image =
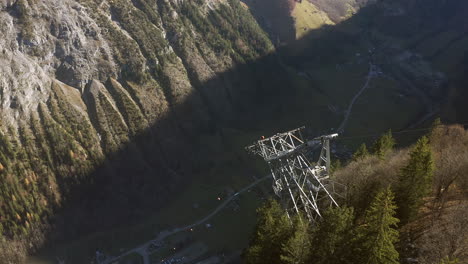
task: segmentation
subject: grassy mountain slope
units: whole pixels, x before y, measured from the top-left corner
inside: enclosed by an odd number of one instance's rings
[[[274,16],[275,19],[283,18],[282,26],[288,25],[289,30],[299,37],[294,41],[283,39],[283,43],[289,43],[280,48],[283,65],[287,65],[290,72],[297,75],[294,79],[295,86],[309,93],[307,98],[316,98],[317,107],[329,108],[337,118],[345,114],[352,94],[356,94],[363,85],[371,65],[376,67],[369,88],[359,98],[353,106],[353,115],[349,116],[350,123],[346,130],[350,133],[362,132],[363,125],[372,129],[367,132],[386,130],[385,127],[413,127],[423,123],[437,114],[447,120],[462,122],[466,121],[466,108],[459,102],[466,92],[464,74],[466,67],[464,59],[466,51],[464,27],[468,24],[462,14],[467,7],[465,3],[457,1],[443,3],[432,1],[423,3],[416,1],[393,1],[392,3],[383,1],[314,1],[290,2],[287,9],[278,5],[264,5],[262,9],[257,8],[263,1],[257,1],[251,8],[252,13],[263,27],[269,29],[264,22],[267,18],[267,14],[259,14],[261,10],[280,9],[290,15]],[[376,119],[383,118],[389,122],[382,127],[375,123]]]
[[[289,43],[304,36],[309,31],[319,28],[324,25],[334,25],[343,21],[349,18],[358,12],[362,8],[377,1],[371,0],[348,0],[344,1],[340,0],[278,0],[271,1],[263,0],[252,1],[248,0],[243,1],[250,9],[252,13],[260,24],[275,42],[274,44]]]
[[[318,9],[315,5],[308,1],[301,1],[303,2],[296,3],[291,15],[294,19],[295,23],[295,28],[296,38],[298,39],[304,36],[311,30],[317,29],[325,25],[333,25],[334,23],[328,16],[326,13]]]
[[[319,86],[322,91],[326,91],[332,99],[343,96],[344,89],[358,89],[359,85],[352,83],[355,79],[349,75],[361,72],[371,64],[377,67],[377,74],[371,83],[375,88],[368,89],[356,103],[354,113],[363,113],[363,118],[357,116],[349,118],[366,119],[370,109],[375,110],[375,117],[384,115],[389,120],[393,120],[398,113],[393,113],[392,109],[409,106],[405,111],[407,115],[407,126],[413,126],[421,123],[431,115],[439,115],[448,120],[462,122],[466,121],[466,108],[457,103],[462,94],[466,92],[463,74],[466,68],[464,60],[466,49],[463,43],[465,38],[464,27],[468,21],[460,15],[468,6],[460,0],[448,3],[407,1],[405,2],[395,1],[391,3],[383,2],[372,3],[363,8],[355,15],[334,26],[326,26],[311,32],[299,40],[283,48],[285,63],[292,66],[304,79],[308,79],[310,86]],[[344,108],[342,103],[335,103],[336,109]],[[413,99],[420,102],[410,103]],[[418,103],[422,107],[415,107]]]
[[[270,1],[257,1],[251,5],[252,12],[263,27],[273,36],[281,35],[268,23],[268,19],[283,20],[278,23],[282,27],[287,26],[290,33],[295,35],[298,41],[294,41],[289,38],[282,38],[274,44],[289,43],[288,48],[291,52],[284,56],[289,59],[294,57],[293,65],[297,66],[299,72],[323,76],[328,80],[335,79],[329,76],[344,75],[353,70],[346,66],[358,61],[371,61],[379,66],[385,80],[378,83],[385,89],[379,93],[386,93],[394,87],[411,86],[420,98],[424,97],[417,89],[425,90],[429,97],[441,99],[444,95],[449,97],[442,99],[441,106],[435,106],[445,118],[454,121],[467,121],[466,108],[462,106],[461,99],[466,93],[466,80],[465,76],[466,62],[466,26],[468,22],[463,14],[468,6],[462,1],[441,2],[437,1],[341,1],[327,1],[315,0],[291,2],[285,0],[283,4],[266,4]],[[413,123],[423,119],[424,113],[419,116],[410,117],[408,121]],[[325,81],[323,91],[338,85]],[[401,90],[394,96],[405,97],[406,92]],[[281,12],[282,16],[267,15]],[[345,75],[340,78],[349,83]],[[430,104],[428,98],[424,99],[426,105]],[[335,25],[329,31],[327,25]],[[434,111],[426,107],[428,111]]]

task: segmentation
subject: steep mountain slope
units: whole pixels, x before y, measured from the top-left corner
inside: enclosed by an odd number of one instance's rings
[[[466,122],[466,108],[457,103],[462,94],[466,93],[464,71],[466,70],[465,55],[467,51],[466,44],[466,28],[468,21],[465,15],[468,9],[468,5],[462,1],[416,1],[379,1],[368,5],[355,15],[332,28],[324,27],[309,34],[290,49],[300,56],[295,57],[296,65],[300,64],[310,69],[313,64],[310,59],[322,55],[321,61],[315,63],[333,63],[339,67],[338,71],[347,70],[346,66],[352,57],[368,60],[379,67],[383,77],[396,82],[397,86],[410,88],[401,90],[403,99],[410,89],[426,107],[426,113],[437,112],[446,119],[455,122]],[[328,40],[323,39],[328,35]]]
[[[270,36],[276,45],[282,42],[289,42],[295,40],[294,21],[290,14],[294,8],[295,4],[295,0],[276,0],[268,1],[262,0],[260,1],[250,0],[241,1],[246,4],[251,12],[259,23]]]
[[[256,17],[258,22],[269,34],[276,44],[286,43],[290,43],[296,39],[300,38],[312,30],[317,29],[325,25],[335,25],[349,18],[355,14],[363,7],[376,2],[375,0],[276,0],[272,1],[266,0],[243,0],[251,9],[252,14]]]
[[[287,53],[282,56],[302,74],[308,74],[309,79],[315,75],[345,75],[339,78],[347,78],[346,74],[351,72],[349,66],[357,61],[370,62],[378,66],[383,77],[395,85],[411,87],[410,90],[426,90],[426,96],[419,92],[418,98],[426,97],[424,105],[435,104],[440,106],[441,114],[448,120],[461,122],[467,120],[466,109],[460,101],[466,93],[466,74],[466,29],[468,22],[466,15],[468,5],[462,1],[422,1],[418,0],[404,1],[332,1],[310,0],[299,1],[279,0],[272,4],[268,1],[245,1],[250,7],[252,13],[277,44],[286,44]],[[337,86],[326,82],[321,90],[329,90],[329,86]],[[400,91],[397,96],[404,97],[407,92]],[[440,102],[429,103],[428,97]],[[426,107],[429,113],[434,110]],[[312,78],[315,84],[319,81]]]
[[[130,221],[147,208],[158,208],[182,176],[187,180],[197,163],[194,136],[213,133],[214,120],[231,120],[238,108],[250,104],[247,99],[240,102],[239,98],[252,98],[250,94],[255,93],[255,79],[246,80],[234,75],[208,83],[215,76],[233,67],[265,55],[272,50],[272,45],[253,19],[237,1],[129,1],[123,0],[105,1],[47,1],[19,0],[0,2],[0,90],[1,94],[0,153],[0,237],[18,241],[36,239],[30,246],[37,247],[42,239],[41,231],[61,211],[65,222],[56,220],[52,222],[60,238],[76,235],[83,231]],[[15,244],[1,239],[5,247],[14,252]]]

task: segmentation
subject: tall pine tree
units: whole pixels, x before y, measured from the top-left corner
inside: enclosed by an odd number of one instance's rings
[[[353,155],[352,158],[353,161],[357,161],[362,159],[368,156],[369,154],[367,147],[365,143],[364,143],[360,145],[360,146]]]
[[[408,164],[401,170],[398,184],[396,190],[396,199],[398,207],[398,215],[402,223],[406,223],[417,214],[418,209],[423,202],[423,198],[430,191],[432,184],[432,179],[434,168],[434,163],[432,153],[428,142],[428,138],[424,136],[425,137],[420,138],[413,149],[410,153],[410,158]]]
[[[360,242],[360,251],[359,256],[360,260],[355,263],[368,264],[398,264],[399,254],[395,248],[399,235],[396,226],[399,221],[395,216],[396,212],[396,206],[393,201],[394,196],[389,187],[377,194],[369,209],[367,209],[364,220],[364,224],[359,227],[358,231],[358,235]]]
[[[294,228],[285,212],[275,200],[270,200],[266,205],[258,209],[258,218],[255,233],[249,247],[245,253],[245,260],[247,264],[282,264],[281,256],[283,252],[282,248],[284,243],[289,240],[294,233]]]
[[[325,211],[322,219],[318,224],[312,235],[312,245],[313,249],[309,263],[320,264],[337,264],[352,263],[354,247],[353,242],[355,234],[354,231],[354,212],[352,208],[344,207],[338,208],[330,208]]]
[[[392,150],[396,143],[394,138],[393,138],[391,130],[389,130],[389,131],[380,137],[374,144],[372,148],[373,152],[373,154],[377,155],[380,159],[384,159],[386,154],[391,150]]]
[[[308,220],[299,215],[295,217],[294,223],[294,228],[295,228],[293,236],[283,245],[281,259],[283,264],[307,264],[309,259],[310,254],[312,250],[309,231],[309,224]]]

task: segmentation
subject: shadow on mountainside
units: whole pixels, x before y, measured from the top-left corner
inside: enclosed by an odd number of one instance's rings
[[[296,38],[294,20],[290,14],[294,8],[296,0],[268,0],[270,1],[243,0],[242,2],[246,3],[251,12],[265,32],[269,34],[270,38],[275,45],[282,43],[288,43],[293,42]]]
[[[239,65],[207,81],[200,81],[195,73],[188,73],[195,92],[180,103],[171,105],[171,110],[148,129],[133,137],[108,158],[83,182],[75,184],[67,201],[54,219],[50,235],[53,242],[47,246],[52,248],[59,244],[96,232],[104,232],[120,226],[128,226],[142,221],[146,217],[165,206],[171,206],[171,200],[193,183],[194,175],[207,174],[211,169],[224,165],[223,156],[231,157],[226,153],[236,152],[265,132],[265,136],[304,125],[311,125],[314,134],[325,133],[340,123],[343,115],[334,115],[328,106],[340,97],[347,102],[352,98],[346,93],[331,91],[321,85],[308,71],[320,69],[321,65],[343,65],[356,56],[356,51],[366,50],[371,45],[377,48],[374,56],[364,55],[375,59],[374,63],[385,69],[394,67],[385,56],[397,56],[404,48],[396,48],[385,40],[410,38],[419,31],[429,32],[439,30],[438,20],[424,21],[404,20],[414,15],[378,17],[382,12],[381,7],[368,6],[348,20],[332,27],[326,27],[309,32],[306,37],[281,48],[276,52],[254,61]],[[225,171],[236,168],[235,173],[244,174],[261,173],[254,168],[246,165],[246,156],[238,156]],[[446,91],[437,91],[432,94],[423,87],[432,102],[442,104],[446,99]],[[227,128],[239,131],[243,136],[234,149],[230,142],[230,135],[225,133]],[[363,120],[372,113],[361,112],[356,115],[365,122],[375,122],[376,127],[385,127],[386,120],[373,119],[369,121]],[[460,117],[445,116],[452,121],[461,121],[466,117],[466,107],[460,104],[456,110]],[[425,113],[424,102],[415,97],[416,107]],[[324,98],[322,103],[313,104],[315,98]],[[89,257],[94,254],[95,248],[89,248]],[[408,98],[418,96],[407,91]],[[358,83],[364,83],[364,73]],[[410,80],[416,87],[419,82]],[[416,40],[410,45],[418,45]],[[359,87],[351,87],[354,92]],[[105,87],[112,86],[109,81]],[[354,119],[355,123],[362,120]],[[118,82],[125,83],[125,79]]]

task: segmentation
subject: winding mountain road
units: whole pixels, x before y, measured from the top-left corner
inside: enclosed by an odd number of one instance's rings
[[[352,99],[346,111],[344,120],[342,122],[338,128],[336,132],[342,134],[347,123],[352,110],[352,108],[355,102],[368,87],[372,78],[376,75],[375,72],[376,67],[370,61],[369,63],[369,71],[367,75],[365,84],[362,87],[355,95]]]
[[[151,240],[124,253],[118,256],[114,257],[110,257],[98,263],[101,264],[110,264],[117,261],[122,258],[135,253],[141,255],[143,258],[143,264],[150,264],[149,256],[151,253],[148,249],[150,245],[155,244],[161,243],[164,239],[179,232],[183,231],[188,230],[203,223],[207,221],[214,216],[219,212],[238,196],[243,193],[247,191],[266,179],[271,178],[271,174],[258,179],[245,187],[225,200],[209,214],[203,218],[189,225],[183,227],[179,227],[168,231],[167,230],[160,233],[158,235],[155,239]]]

